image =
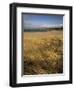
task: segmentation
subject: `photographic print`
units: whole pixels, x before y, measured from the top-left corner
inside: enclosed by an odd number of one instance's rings
[[[45,14],[47,15],[40,14],[42,15],[36,14],[29,14],[29,13],[27,14],[23,13],[22,16],[23,24],[22,22],[23,26],[22,24],[23,30],[23,64],[24,62],[23,70],[23,74],[26,75],[30,75],[47,74],[56,74],[63,73],[63,15],[59,15]]]
[[[48,5],[36,4],[18,3],[14,3],[10,4],[10,61],[9,65],[10,73],[9,85],[12,87],[19,87],[34,86],[47,85],[66,84],[71,84],[72,82],[72,6],[66,6]]]

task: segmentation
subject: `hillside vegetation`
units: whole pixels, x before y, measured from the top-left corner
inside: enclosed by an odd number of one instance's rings
[[[63,73],[63,32],[61,31],[50,31],[46,32],[24,32],[23,35],[23,47],[24,63],[24,69],[23,74],[26,75],[30,75],[45,74],[50,74]]]

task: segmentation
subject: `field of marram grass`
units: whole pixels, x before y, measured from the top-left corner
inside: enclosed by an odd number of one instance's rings
[[[24,75],[30,75],[45,74],[54,74],[63,73],[63,31],[49,31],[47,32],[24,32],[23,35],[23,45],[24,61]]]

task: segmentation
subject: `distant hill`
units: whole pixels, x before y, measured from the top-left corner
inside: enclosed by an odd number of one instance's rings
[[[30,28],[24,29],[24,32],[42,32],[46,31],[44,32],[55,30],[60,31],[58,30],[63,30],[63,29],[62,25],[61,27],[51,27],[45,28],[47,27],[41,28]]]

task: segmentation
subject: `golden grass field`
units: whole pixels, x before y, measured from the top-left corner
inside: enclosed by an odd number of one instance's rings
[[[53,31],[43,32],[23,32],[23,47],[24,63],[24,70],[23,74],[26,75],[30,75],[45,74],[50,74],[63,73],[63,31],[59,31],[51,30]]]

